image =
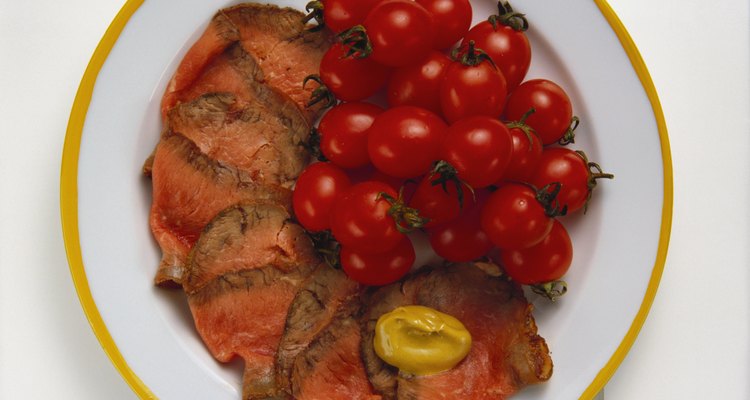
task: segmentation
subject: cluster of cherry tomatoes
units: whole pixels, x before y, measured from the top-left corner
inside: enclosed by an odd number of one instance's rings
[[[313,18],[338,34],[339,39],[322,58],[319,76],[308,78],[319,83],[310,102],[327,101],[332,108],[323,116],[316,131],[324,161],[311,164],[298,179],[292,199],[298,221],[310,232],[330,232],[339,246],[338,259],[346,274],[363,284],[380,285],[396,281],[409,271],[415,259],[415,251],[406,233],[418,228],[427,232],[433,251],[450,262],[474,261],[497,249],[496,258],[510,277],[522,284],[536,285],[558,280],[569,269],[573,252],[570,238],[556,217],[585,208],[597,178],[610,177],[581,153],[557,145],[571,143],[578,122],[566,93],[560,86],[544,78],[524,81],[531,59],[531,48],[524,32],[528,27],[526,19],[501,0],[498,13],[471,28],[472,10],[469,0],[326,0],[307,4]],[[363,101],[384,90],[388,108]]]

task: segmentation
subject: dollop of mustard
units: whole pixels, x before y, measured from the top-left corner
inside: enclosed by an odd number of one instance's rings
[[[459,320],[452,316],[428,307],[415,305],[400,307],[383,315],[378,319],[375,330],[374,347],[376,354],[387,363],[398,368],[403,372],[418,375],[428,375],[450,370],[468,355],[472,342],[471,334]]]

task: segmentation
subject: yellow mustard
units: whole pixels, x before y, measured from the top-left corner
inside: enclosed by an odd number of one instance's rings
[[[460,362],[469,352],[472,340],[469,332],[459,320],[451,316],[428,307],[414,305],[397,308],[391,312],[383,315],[378,319],[375,331],[374,348],[377,355],[387,363],[396,367],[404,372],[416,375],[429,375],[449,370]]]

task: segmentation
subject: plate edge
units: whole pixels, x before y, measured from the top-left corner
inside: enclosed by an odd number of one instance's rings
[[[666,123],[660,101],[655,86],[645,63],[635,43],[622,22],[606,0],[593,0],[617,37],[644,89],[651,105],[656,122],[661,147],[663,170],[663,198],[661,223],[658,246],[654,264],[644,298],[634,319],[620,344],[603,368],[598,372],[594,379],[581,396],[580,400],[592,400],[601,391],[620,365],[634,343],[647,317],[653,303],[663,272],[666,260],[671,232],[673,199],[673,176],[671,152]]]
[[[132,390],[142,399],[153,399],[157,398],[128,365],[109,332],[94,301],[87,279],[83,263],[78,230],[78,192],[77,187],[78,165],[81,139],[84,125],[98,75],[126,24],[145,0],[127,0],[109,26],[97,46],[87,66],[75,97],[67,127],[62,156],[60,182],[60,207],[63,239],[71,275],[80,302],[87,319],[100,344],[112,363]]]

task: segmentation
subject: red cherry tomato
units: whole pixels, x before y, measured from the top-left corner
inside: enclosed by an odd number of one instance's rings
[[[344,31],[356,25],[362,24],[371,9],[383,0],[322,0],[324,7],[323,12],[325,25],[333,31],[339,33]]]
[[[512,90],[520,84],[528,71],[531,59],[531,48],[527,37],[524,32],[528,25],[525,18],[507,9],[500,3],[500,14],[493,17],[494,23],[487,21],[481,22],[473,27],[464,38],[462,44],[468,43],[471,39],[475,42],[477,47],[485,51],[492,59],[502,72],[507,82],[508,90]]]
[[[472,8],[469,0],[415,0],[432,14],[435,24],[437,28],[433,46],[436,49],[443,49],[451,47],[463,37],[469,29],[472,19]]]
[[[428,230],[430,243],[436,254],[451,262],[465,262],[472,261],[485,255],[493,248],[493,244],[481,228],[480,218],[482,209],[489,195],[483,191],[476,192],[477,202],[468,208],[461,217],[440,226]]]
[[[310,231],[321,231],[330,228],[330,216],[331,208],[337,199],[345,193],[351,185],[349,178],[341,169],[329,163],[314,163],[309,166],[300,174],[294,190],[292,199],[294,212],[297,219],[304,228]]]
[[[552,144],[561,140],[572,123],[572,107],[569,97],[561,87],[551,81],[542,79],[535,79],[523,83],[510,93],[506,107],[506,117],[510,120],[519,120],[532,108],[536,111],[525,120],[526,124],[533,128],[541,139],[544,145]]]
[[[432,49],[435,28],[432,15],[422,6],[412,0],[385,0],[373,8],[366,18],[363,24],[372,47],[371,58],[381,64],[396,67],[404,66],[418,62],[427,56]]]
[[[451,61],[449,57],[437,51],[432,51],[425,59],[418,63],[396,69],[391,76],[387,90],[387,102],[392,107],[406,105],[421,107],[429,110],[437,114],[441,113],[439,97],[440,84],[447,68]]]
[[[369,164],[369,157],[367,147],[367,132],[377,116],[384,111],[381,107],[368,103],[352,102],[339,104],[328,111],[322,118],[319,124],[318,130],[321,142],[320,147],[323,154],[329,161],[343,168],[359,168]]]
[[[334,43],[322,58],[320,66],[320,77],[323,83],[339,100],[348,101],[359,101],[371,96],[385,85],[389,75],[390,69],[381,65],[366,57],[360,58],[346,55],[348,50],[340,43]]]
[[[462,119],[450,126],[442,145],[442,159],[448,162],[456,169],[459,178],[475,189],[486,187],[497,182],[505,170],[511,158],[513,143],[508,128],[501,122],[495,118],[484,116],[475,116]]]
[[[392,249],[382,253],[372,254],[363,252],[344,246],[341,247],[340,256],[340,262],[345,273],[352,279],[366,285],[385,285],[396,281],[405,275],[411,268],[415,260],[415,252],[412,244],[408,237],[403,237],[399,243]]]
[[[432,227],[451,221],[459,217],[461,211],[472,207],[474,202],[471,188],[455,180],[451,180],[445,183],[445,188],[440,184],[433,184],[433,181],[440,179],[440,173],[433,175],[428,175],[423,178],[418,185],[409,203],[409,206],[419,211],[419,215],[430,220],[425,226]],[[461,194],[459,195],[457,185],[461,185]]]
[[[487,60],[483,61],[473,60],[467,64],[462,61],[453,62],[448,68],[440,88],[440,102],[443,115],[449,123],[471,116],[482,115],[498,118],[503,112],[507,91],[505,79],[500,71]],[[467,52],[470,56],[476,54],[470,46]]]
[[[586,207],[598,178],[613,178],[613,175],[602,172],[598,164],[589,162],[584,154],[565,148],[551,148],[543,151],[534,173],[529,182],[538,187],[542,187],[553,182],[561,182],[561,189],[557,197],[559,204],[567,207],[567,212],[573,212]]]
[[[541,140],[534,131],[527,127],[523,128],[516,126],[512,123],[508,125],[513,145],[512,155],[509,163],[501,179],[508,181],[528,181],[540,159],[543,150]]]
[[[550,282],[558,280],[567,272],[571,264],[573,256],[573,249],[571,240],[564,226],[559,221],[554,221],[550,232],[539,244],[525,249],[500,251],[500,258],[502,266],[511,279],[521,284],[532,285]]]
[[[381,195],[384,193],[394,198],[398,197],[397,192],[388,185],[378,182],[364,182],[355,185],[335,202],[331,211],[331,232],[341,245],[366,253],[377,253],[387,251],[395,247],[404,235],[398,231],[394,219],[388,214],[391,204]]]
[[[372,164],[381,171],[391,176],[401,178],[409,178],[418,176],[427,172],[432,164],[438,157],[440,149],[447,127],[440,117],[429,111],[421,108],[409,106],[393,107],[379,115],[371,127],[368,136],[368,151]]]
[[[553,219],[547,214],[545,206],[537,198],[537,192],[528,186],[520,183],[507,183],[496,190],[490,197],[482,212],[481,219],[482,229],[497,247],[504,250],[528,248],[542,241],[552,228]]]

